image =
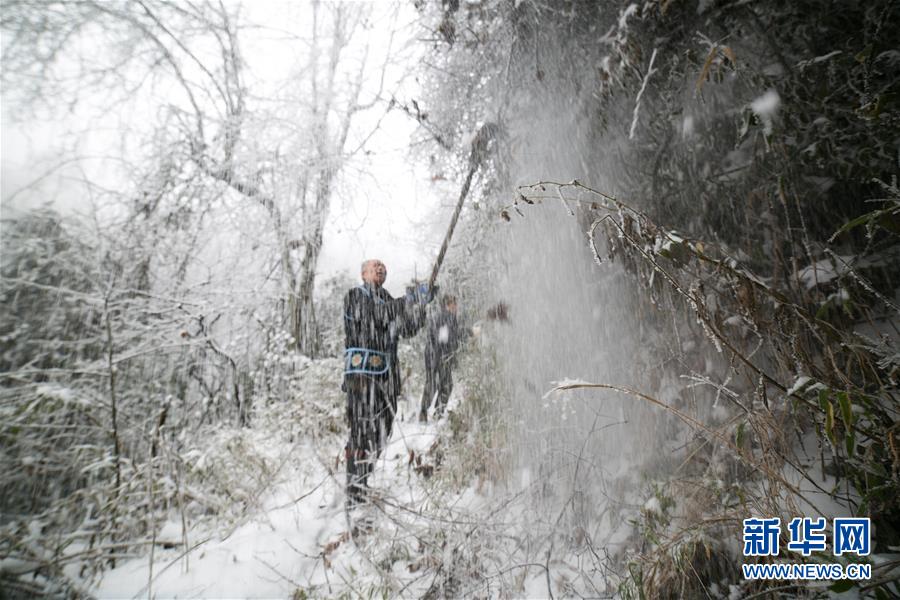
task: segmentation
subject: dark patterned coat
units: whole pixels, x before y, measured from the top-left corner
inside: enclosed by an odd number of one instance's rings
[[[394,299],[385,288],[364,284],[351,289],[344,298],[345,348],[362,348],[386,354],[389,364],[385,373],[380,375],[345,375],[345,390],[347,385],[347,378],[356,377],[364,377],[376,379],[384,385],[385,394],[390,397],[397,397],[401,390],[400,370],[397,354],[398,341],[402,337],[411,337],[424,325],[424,306],[403,298]]]

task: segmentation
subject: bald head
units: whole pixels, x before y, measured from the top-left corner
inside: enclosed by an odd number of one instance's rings
[[[378,259],[368,259],[362,263],[361,270],[361,277],[363,281],[376,287],[381,287],[386,279],[387,271],[384,263]]]

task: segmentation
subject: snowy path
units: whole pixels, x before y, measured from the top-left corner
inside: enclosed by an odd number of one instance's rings
[[[416,516],[429,492],[425,480],[410,463],[410,451],[425,456],[447,422],[420,424],[414,419],[417,407],[400,402],[406,418],[397,423],[390,442],[377,465],[371,484],[378,505],[354,510],[354,518],[364,515],[373,522],[371,533],[350,538],[344,502],[344,464],[334,465],[343,443],[332,436],[325,447],[284,448],[302,460],[284,468],[262,503],[263,508],[229,532],[190,531],[189,546],[197,545],[183,557],[180,524],[168,523],[158,537],[179,541],[173,549],[157,550],[153,558],[151,596],[163,598],[223,598],[246,597],[287,598],[300,588],[319,596],[333,596],[349,590],[377,589],[386,569],[395,571],[400,581],[410,579],[411,550],[396,554],[398,565],[375,565],[361,551],[368,545],[396,542],[399,521]],[[147,597],[151,570],[149,555],[123,563],[107,573],[93,592],[100,598]],[[457,403],[458,394],[454,394],[449,407]]]

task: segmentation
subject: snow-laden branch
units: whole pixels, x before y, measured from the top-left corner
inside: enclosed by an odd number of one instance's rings
[[[655,47],[652,52],[650,61],[647,72],[644,77],[641,87],[636,97],[631,126],[629,132],[629,139],[634,139],[636,129],[638,122],[639,113],[643,96],[647,87],[650,77],[656,72],[653,68],[657,54],[657,50]]]

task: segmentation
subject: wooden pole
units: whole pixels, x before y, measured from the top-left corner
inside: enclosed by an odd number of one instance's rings
[[[435,262],[428,283],[429,289],[433,289],[435,283],[457,223],[463,204],[469,193],[473,177],[487,153],[490,142],[498,135],[499,128],[496,124],[488,122],[481,127],[472,142],[469,160],[469,169],[463,185],[449,226]]]
[[[468,173],[464,183],[448,229],[432,270],[428,283],[429,289],[433,289],[435,283],[441,266],[445,256],[465,200],[469,192],[473,177],[478,165],[477,161],[470,161]]]

